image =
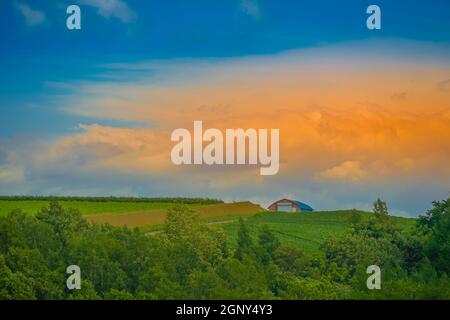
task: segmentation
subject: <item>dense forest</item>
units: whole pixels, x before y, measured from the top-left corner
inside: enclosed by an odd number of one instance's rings
[[[344,236],[329,239],[323,244],[319,255],[306,255],[300,247],[281,243],[268,227],[261,228],[257,237],[251,237],[245,222],[240,220],[237,245],[232,248],[228,246],[225,234],[219,226],[207,225],[198,220],[194,212],[183,206],[176,206],[169,211],[163,232],[153,236],[147,236],[137,229],[121,228],[87,223],[77,211],[63,208],[55,201],[34,216],[17,210],[0,219],[0,299],[450,299],[450,199],[434,203],[432,208],[418,219],[416,229],[406,232],[399,229],[383,209],[377,208],[370,221],[361,221],[354,215],[352,226]],[[66,286],[66,267],[77,264],[81,270],[81,290],[69,290]],[[366,284],[368,276],[366,267],[376,264],[382,269],[381,290],[368,290]]]

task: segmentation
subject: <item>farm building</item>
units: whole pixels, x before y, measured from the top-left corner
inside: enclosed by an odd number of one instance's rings
[[[310,206],[302,202],[294,200],[285,199],[281,199],[271,204],[268,208],[270,211],[287,212],[311,212],[315,210]]]

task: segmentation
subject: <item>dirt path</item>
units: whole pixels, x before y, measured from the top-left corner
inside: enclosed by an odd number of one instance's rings
[[[234,220],[230,220],[218,221],[208,222],[207,225],[214,225],[225,224],[235,222],[239,220],[235,219]],[[145,235],[154,235],[158,234],[162,232],[162,230],[157,230],[153,231],[150,231],[145,233]]]

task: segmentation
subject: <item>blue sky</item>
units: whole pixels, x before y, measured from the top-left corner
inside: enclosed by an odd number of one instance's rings
[[[395,38],[446,43],[450,42],[450,3],[445,0],[422,1],[418,0],[381,1],[349,0],[342,1],[326,0],[310,1],[242,0],[151,1],[121,0],[54,0],[13,0],[0,2],[0,36],[1,42],[0,109],[2,114],[0,137],[11,136],[20,131],[42,132],[50,134],[64,131],[78,123],[80,119],[54,112],[54,107],[46,100],[51,92],[45,85],[49,82],[64,82],[83,79],[95,79],[95,75],[102,72],[101,65],[107,63],[192,57],[230,57],[281,52],[287,50],[348,41],[376,38],[388,39]],[[365,26],[365,8],[374,2],[382,8],[382,31],[369,31]],[[66,8],[71,3],[78,3],[82,10],[82,31],[69,31],[65,28]],[[34,12],[42,14],[42,19],[30,23],[19,7],[27,6]],[[105,12],[100,11],[108,2],[125,4],[130,16],[124,16],[122,7]]]
[[[421,213],[432,200],[448,196],[450,169],[445,167],[439,175],[434,168],[448,160],[445,149],[450,147],[445,139],[429,148],[435,135],[448,134],[450,78],[450,2],[446,0],[314,0],[182,0],[172,1],[114,0],[7,0],[0,3],[0,194],[47,194],[156,196],[167,195],[212,196],[231,200],[248,199],[265,204],[273,201],[273,192],[280,196],[295,197],[325,209],[357,207],[367,209],[372,199],[384,194],[397,213],[405,215]],[[235,187],[224,186],[219,174],[213,180],[200,174],[195,187],[182,184],[192,178],[187,172],[181,179],[142,168],[140,162],[133,163],[135,170],[114,167],[115,161],[128,163],[136,151],[133,146],[163,133],[145,130],[165,121],[164,106],[177,110],[179,101],[172,100],[172,96],[184,96],[186,86],[204,94],[205,105],[186,105],[186,109],[202,108],[212,122],[216,108],[227,107],[227,94],[216,100],[201,85],[223,81],[227,86],[215,88],[220,95],[229,87],[234,89],[228,94],[250,99],[233,82],[246,79],[249,90],[257,92],[260,78],[254,76],[266,68],[275,74],[273,84],[295,81],[327,92],[334,85],[339,86],[333,72],[345,67],[355,77],[349,80],[343,73],[343,83],[357,86],[362,83],[380,93],[380,97],[372,97],[370,90],[357,92],[352,102],[364,112],[370,109],[370,117],[361,119],[374,129],[374,135],[365,137],[370,144],[384,134],[397,128],[380,128],[376,120],[381,114],[385,119],[427,117],[427,110],[441,117],[425,119],[433,132],[415,149],[408,144],[416,132],[406,124],[407,140],[391,147],[401,149],[402,158],[370,159],[374,150],[353,149],[349,154],[328,154],[329,162],[304,166],[291,161],[300,168],[296,174],[285,174],[250,190],[237,174],[228,176],[230,183],[235,182]],[[69,31],[66,27],[66,7],[71,4],[79,4],[82,14],[82,30]],[[366,8],[372,4],[380,5],[382,13],[382,30],[366,29]],[[362,181],[347,183],[343,189],[339,181],[320,181],[316,178],[323,172],[338,174],[351,169],[350,176]],[[304,111],[318,112],[334,121],[335,110],[318,100],[298,107]],[[383,86],[357,75],[365,68],[375,78],[383,68],[396,80]],[[415,171],[393,176],[389,161],[400,167]],[[418,148],[431,154],[426,160],[415,159],[413,155]],[[302,73],[290,72],[290,62],[295,70],[308,73],[310,67],[319,70],[302,79]],[[344,87],[340,92],[333,92],[337,99],[349,96]],[[132,147],[119,141],[125,136],[132,140]],[[419,101],[439,101],[434,105],[418,105]],[[159,90],[159,100],[147,94]],[[286,73],[286,79],[276,77],[276,72]],[[341,114],[351,127],[355,122]],[[149,154],[138,154],[144,160]],[[362,102],[355,98],[365,95]],[[321,83],[322,77],[331,83]]]

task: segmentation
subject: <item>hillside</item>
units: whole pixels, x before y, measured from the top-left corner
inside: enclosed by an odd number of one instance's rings
[[[281,242],[294,244],[302,248],[306,253],[313,253],[317,252],[322,242],[327,238],[333,236],[339,236],[345,233],[350,227],[355,213],[359,215],[361,220],[367,220],[373,217],[373,213],[351,210],[345,211],[329,211],[321,212],[295,213],[281,213],[266,212],[255,215],[245,220],[252,235],[256,238],[258,232],[264,224],[266,225],[274,232]],[[238,222],[220,226],[227,232],[230,246],[236,246]],[[417,219],[397,217],[392,217],[394,222],[399,228],[406,229],[413,227]]]
[[[58,203],[64,208],[71,208],[76,209],[89,221],[97,223],[106,223],[116,226],[141,227],[144,230],[151,230],[164,223],[167,210],[176,205],[182,200],[185,206],[195,211],[199,214],[199,218],[206,221],[226,221],[235,220],[241,217],[246,217],[264,211],[260,206],[249,202],[243,202],[223,203],[217,200],[203,199],[174,198],[172,203],[165,198],[165,202],[154,202],[147,199],[134,201],[123,198],[110,200],[106,198],[80,199],[67,198],[69,199],[58,199]],[[0,199],[0,217],[16,209],[19,209],[27,213],[34,215],[43,207],[47,207],[50,203],[50,199]]]
[[[20,209],[28,213],[33,214],[37,213],[42,207],[47,207],[51,201],[57,201],[65,208],[71,208],[79,210],[82,215],[87,215],[111,213],[122,213],[144,211],[148,211],[166,209],[176,204],[185,204],[190,206],[216,204],[222,204],[223,201],[214,199],[192,198],[142,198],[120,197],[57,197],[25,196],[0,196],[0,217],[16,209]]]
[[[200,199],[191,199],[183,198],[183,201],[194,202],[184,205],[198,213],[201,220],[212,223],[219,222],[227,222],[218,224],[216,228],[223,228],[227,234],[230,247],[236,246],[238,220],[241,216],[245,219],[249,229],[255,238],[263,225],[267,225],[274,232],[281,242],[294,244],[302,248],[306,253],[313,253],[317,252],[322,242],[329,237],[343,235],[350,226],[356,214],[362,220],[371,219],[372,213],[352,210],[303,213],[281,213],[267,212],[258,205],[248,202],[222,203],[209,203],[210,199],[206,199],[205,204],[199,203]],[[107,198],[91,199],[74,199],[70,198],[57,201],[65,208],[73,208],[79,210],[86,220],[96,223],[106,223],[116,226],[138,227],[144,231],[159,230],[164,222],[168,209],[177,204],[166,199],[162,202],[155,202],[150,199],[143,201],[125,198],[111,199]],[[20,209],[27,213],[34,215],[43,207],[49,205],[50,199],[0,199],[0,217],[15,209]],[[400,228],[408,228],[415,225],[415,219],[396,217],[392,218]],[[179,201],[180,197],[172,201]]]
[[[146,212],[97,214],[80,216],[56,203],[52,204],[39,215],[17,213],[0,217],[0,262],[2,283],[16,284],[18,279],[24,280],[12,290],[0,290],[1,299],[212,299],[216,300],[243,299],[446,299],[450,297],[448,274],[448,249],[443,245],[448,241],[448,214],[449,202],[434,202],[435,225],[420,224],[430,233],[395,232],[390,221],[403,231],[414,227],[416,219],[399,218],[381,219],[370,213],[355,210],[305,213],[253,212],[262,208],[249,202],[181,206],[168,217],[164,230],[145,233],[134,230],[83,223],[83,219],[105,219],[120,225],[134,222],[144,230],[150,226],[161,229],[161,224],[167,212],[160,209]],[[80,291],[70,293],[64,286],[65,266],[76,263],[83,271],[85,283]],[[383,290],[375,291],[367,290],[367,267],[374,264],[383,268]],[[208,222],[209,228],[199,224],[188,209],[196,206],[201,219]],[[243,216],[245,220],[244,225],[236,220]],[[355,232],[341,236],[353,227]]]

